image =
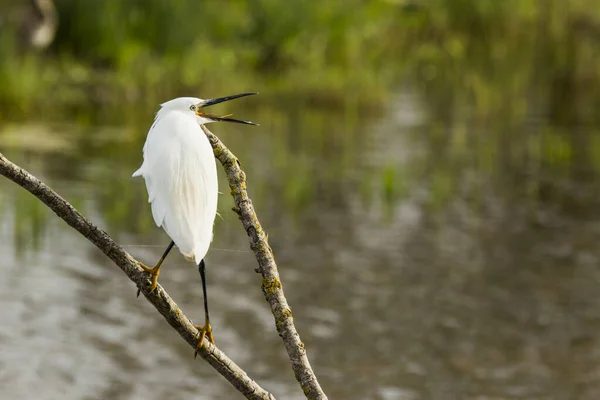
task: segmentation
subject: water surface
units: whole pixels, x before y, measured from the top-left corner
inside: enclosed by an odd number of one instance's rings
[[[419,97],[407,91],[377,116],[359,118],[356,109],[332,115],[298,107],[258,109],[252,119],[262,124],[260,128],[214,125],[210,127],[238,155],[247,173],[249,192],[273,248],[296,324],[318,377],[331,399],[597,399],[600,395],[600,358],[597,333],[600,326],[600,245],[598,128],[587,126],[564,126],[536,116],[520,120],[448,118],[426,111]],[[204,362],[193,359],[193,352],[143,298],[135,299],[136,287],[101,253],[25,191],[5,179],[0,179],[0,386],[3,399],[232,399],[240,396]],[[170,241],[153,223],[143,182],[130,177],[139,164],[147,126],[141,123],[119,126],[7,125],[2,128],[0,150],[13,161],[40,177],[141,261],[152,265]],[[209,303],[217,345],[277,398],[302,399],[260,286],[261,282],[242,227],[233,211],[227,185],[223,179],[215,237],[207,259]],[[196,323],[203,322],[201,280],[196,268],[175,251],[166,261],[159,282]]]

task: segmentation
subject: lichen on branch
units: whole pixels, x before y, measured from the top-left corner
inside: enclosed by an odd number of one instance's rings
[[[274,317],[276,329],[283,341],[296,378],[307,398],[311,400],[322,400],[327,399],[313,371],[307,356],[305,348],[295,327],[293,321],[292,313],[284,294],[283,288],[272,250],[268,243],[268,237],[259,221],[250,198],[247,192],[246,176],[237,158],[206,126],[202,125],[203,130],[207,136],[213,148],[215,156],[224,167],[234,202],[233,211],[237,213],[248,236],[250,246],[258,263],[258,271],[262,276],[262,289]]]

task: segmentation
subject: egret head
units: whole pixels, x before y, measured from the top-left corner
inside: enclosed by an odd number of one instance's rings
[[[258,125],[252,122],[234,119],[229,117],[233,114],[229,114],[224,116],[218,116],[204,112],[204,108],[209,106],[242,97],[259,94],[255,92],[248,92],[250,93],[245,93],[222,97],[211,99],[203,99],[191,97],[180,97],[161,104],[161,110],[158,112],[169,111],[178,111],[191,113],[191,115],[195,116],[199,124],[222,121],[227,122],[232,122],[253,125]]]

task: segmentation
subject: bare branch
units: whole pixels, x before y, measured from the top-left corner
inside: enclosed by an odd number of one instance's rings
[[[195,349],[198,343],[199,335],[192,323],[160,285],[151,293],[149,292],[151,283],[147,274],[138,266],[138,262],[117,244],[103,231],[92,224],[65,200],[46,185],[28,172],[12,163],[0,153],[0,174],[6,177],[26,189],[43,202],[68,224],[84,236],[104,253],[136,284],[147,299],[191,347]],[[265,399],[274,400],[274,396],[259,386],[256,382],[249,378],[247,374],[221,351],[206,339],[198,353],[240,392],[248,399],[261,400]]]
[[[214,151],[215,156],[224,167],[235,204],[233,211],[237,213],[249,238],[250,246],[254,253],[262,276],[262,290],[274,316],[276,328],[284,343],[296,378],[308,399],[322,400],[327,398],[320,386],[307,357],[305,347],[301,341],[293,322],[292,312],[286,300],[272,250],[268,244],[267,235],[262,228],[246,189],[246,176],[240,165],[239,161],[223,143],[202,124],[202,128],[209,139]]]

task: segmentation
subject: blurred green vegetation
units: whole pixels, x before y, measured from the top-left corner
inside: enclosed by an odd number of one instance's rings
[[[235,1],[224,3],[219,1],[99,0],[64,0],[56,3],[60,22],[55,40],[44,54],[21,54],[15,46],[4,43],[0,52],[0,103],[3,109],[12,108],[25,113],[30,106],[51,96],[54,104],[73,106],[84,104],[122,106],[123,101],[130,103],[147,102],[152,105],[177,93],[221,93],[252,89],[270,93],[280,101],[286,95],[336,104],[339,100],[363,97],[376,99],[383,95],[389,82],[387,78],[397,66],[394,62],[383,62],[392,55],[386,50],[395,41],[391,33],[399,8],[392,3],[351,1],[318,3],[307,1],[285,3],[272,0]]]
[[[95,186],[96,204],[109,224],[144,231],[154,229],[146,206],[143,184],[132,184],[130,174],[139,165],[144,137],[158,102],[180,95],[221,95],[249,90],[261,91],[260,102],[238,102],[234,108],[262,126],[241,136],[239,128],[220,125],[214,130],[243,162],[251,181],[251,193],[260,207],[275,209],[299,222],[307,215],[323,216],[330,210],[351,212],[357,206],[378,210],[391,223],[400,203],[414,201],[442,219],[450,203],[463,201],[482,214],[499,200],[535,212],[544,207],[572,212],[597,205],[600,189],[590,183],[600,179],[600,136],[598,132],[600,93],[600,0],[476,1],[459,0],[340,2],[278,2],[273,0],[178,2],[151,0],[63,0],[57,3],[60,23],[54,43],[43,52],[24,51],[17,46],[18,25],[1,24],[0,44],[0,119],[14,120],[69,121],[78,127],[51,128],[45,135],[34,129],[29,135],[21,121],[13,129],[0,129],[2,144],[26,153],[47,146],[57,153],[48,163],[49,177],[74,183],[77,199],[81,185]],[[221,196],[221,211],[230,208],[228,196]],[[21,5],[13,0],[0,0],[1,4]],[[254,107],[249,114],[242,107]]]
[[[54,117],[61,114],[92,113],[107,109],[121,111],[124,104],[152,105],[177,95],[199,93],[219,94],[256,89],[264,95],[263,102],[289,101],[330,109],[353,105],[377,107],[407,81],[425,95],[428,105],[442,117],[452,115],[474,115],[480,117],[499,114],[518,119],[534,110],[567,122],[596,118],[600,85],[600,0],[512,0],[344,1],[324,2],[306,1],[284,2],[273,0],[221,1],[104,0],[62,0],[56,3],[60,22],[54,43],[42,53],[20,51],[15,40],[20,25],[17,17],[3,22],[0,52],[0,106],[3,119],[22,117]],[[23,8],[26,2],[0,0],[3,9]]]

